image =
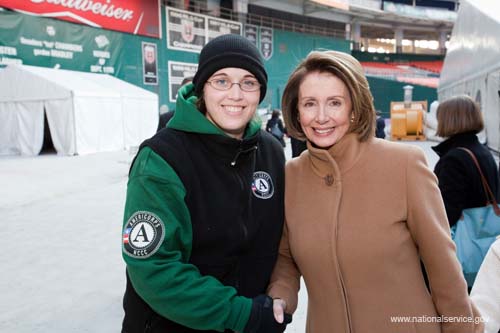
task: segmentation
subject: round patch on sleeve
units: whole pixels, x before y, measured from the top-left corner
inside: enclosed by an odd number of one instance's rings
[[[139,211],[130,217],[125,226],[123,232],[123,251],[128,255],[135,258],[146,258],[151,256],[158,250],[162,243],[165,236],[165,228],[163,222],[155,215],[149,212]]]

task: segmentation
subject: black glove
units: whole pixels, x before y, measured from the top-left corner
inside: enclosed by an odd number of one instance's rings
[[[253,299],[252,308],[249,319],[242,333],[280,333],[284,332],[286,325],[292,322],[292,315],[284,313],[284,323],[279,323],[275,320],[273,312],[273,299],[266,295],[259,295]]]

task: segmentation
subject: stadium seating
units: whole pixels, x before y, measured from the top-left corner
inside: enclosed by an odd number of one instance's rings
[[[412,61],[408,64],[410,64],[410,66],[429,71],[436,73],[441,73],[441,72],[443,65],[443,61]]]
[[[411,84],[415,84],[433,88],[437,88],[439,81],[439,73],[442,66],[442,61],[413,61],[411,62],[399,63],[391,62],[387,63],[377,62],[361,62],[367,76],[371,76],[403,82]]]

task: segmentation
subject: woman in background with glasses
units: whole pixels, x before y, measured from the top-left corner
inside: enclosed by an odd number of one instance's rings
[[[265,293],[276,258],[283,225],[284,169],[285,158],[280,144],[267,133],[261,130],[261,124],[253,117],[266,92],[267,77],[262,60],[256,47],[240,35],[224,35],[209,42],[201,51],[198,69],[192,83],[182,87],[178,93],[175,115],[163,130],[142,144],[130,170],[123,228],[123,257],[127,265],[127,286],[124,298],[125,317],[122,332],[161,332],[178,333],[223,331],[228,332],[283,332],[286,325],[277,323],[273,317],[272,300]]]

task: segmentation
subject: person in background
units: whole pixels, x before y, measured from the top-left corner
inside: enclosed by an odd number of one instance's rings
[[[265,292],[277,257],[284,217],[284,155],[282,147],[266,132],[261,130],[261,124],[254,116],[258,106],[266,94],[267,76],[259,50],[243,36],[230,34],[217,37],[204,46],[200,54],[198,70],[191,83],[182,87],[178,94],[175,113],[166,128],[142,144],[130,170],[123,224],[122,255],[126,265],[127,284],[123,302],[125,313],[121,332],[189,333],[194,332],[223,332],[265,333],[282,332],[291,319],[288,315],[284,324],[277,323],[273,315],[272,300]]]
[[[484,333],[500,333],[500,236],[491,246],[479,270],[471,292],[471,298],[477,306],[482,316],[485,320],[485,329]]]
[[[493,157],[488,148],[481,144],[476,136],[484,127],[482,115],[478,104],[468,96],[463,95],[453,97],[439,104],[437,111],[437,118],[438,124],[436,135],[447,139],[431,149],[438,154],[440,158],[435,167],[434,171],[437,177],[447,214],[449,225],[454,226],[461,216],[463,209],[484,206],[487,201],[486,193],[484,191],[479,171],[468,153],[458,147],[465,147],[472,151],[476,157],[492,191],[498,197],[498,184],[499,180],[497,167]]]
[[[164,113],[160,115],[159,119],[159,123],[158,127],[157,132],[165,127],[168,122],[173,117],[175,110],[175,109]],[[190,77],[185,77],[182,81],[179,90],[184,86],[192,82],[193,78],[194,77],[188,76]]]
[[[294,138],[295,137],[290,137],[290,140],[292,152],[292,157],[298,157],[303,151],[307,149],[306,141]]]
[[[273,138],[274,137],[281,143],[282,147],[286,146],[284,139],[285,131],[282,120],[280,118],[280,114],[281,114],[280,110],[274,109],[271,117],[268,121],[266,125],[266,131],[272,134]]]
[[[375,136],[378,138],[385,139],[385,121],[383,117],[380,115],[382,114],[381,112],[377,110],[376,113],[376,129]]]
[[[267,291],[274,301],[276,319],[281,322],[284,311],[292,313],[296,310],[300,277],[303,276],[308,293],[307,333],[351,332],[364,333],[372,332],[395,333],[409,332],[422,333],[464,333],[481,332],[481,323],[475,324],[475,316],[452,240],[436,178],[428,167],[423,151],[419,147],[375,139],[375,111],[368,83],[361,64],[349,54],[332,51],[315,52],[310,53],[291,75],[285,88],[282,101],[285,123],[291,136],[307,139],[307,151],[287,162],[285,186],[285,225],[278,259]],[[407,322],[396,318],[438,318],[462,317],[473,322],[425,320]],[[421,260],[428,273],[432,294],[426,288],[421,267]]]

